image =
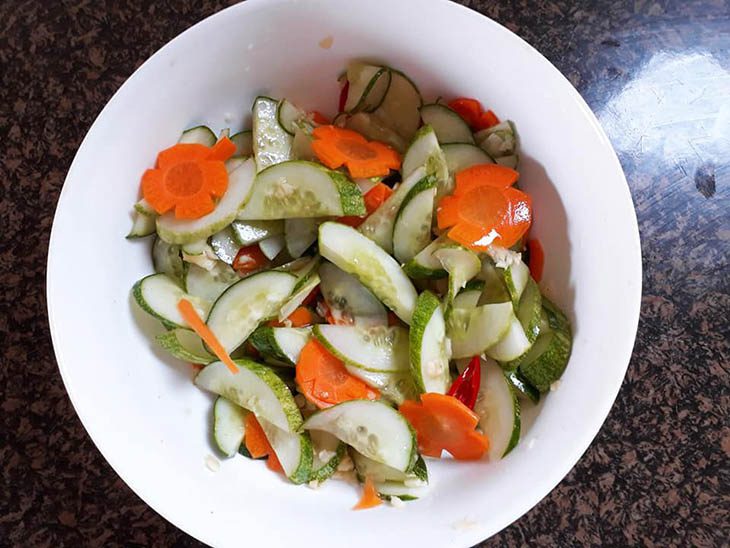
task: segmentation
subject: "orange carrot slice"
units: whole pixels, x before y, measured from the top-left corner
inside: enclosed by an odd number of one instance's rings
[[[210,348],[213,352],[228,368],[232,374],[238,374],[239,370],[224,348],[213,333],[199,316],[192,304],[186,299],[181,299],[178,303],[178,308],[182,316],[190,326]]]
[[[441,457],[442,451],[447,450],[456,460],[475,460],[481,458],[489,447],[489,439],[475,430],[479,419],[475,413],[455,397],[436,393],[421,394],[420,403],[408,400],[401,404],[400,411],[416,431],[419,448],[424,455],[435,457]]]
[[[283,469],[277,456],[266,436],[259,422],[253,413],[249,413],[246,417],[245,422],[245,446],[252,458],[257,459],[267,457],[267,466],[273,471],[283,473]]]
[[[315,318],[310,309],[304,306],[300,306],[291,313],[282,323],[277,320],[273,320],[269,322],[269,326],[276,327],[280,327],[288,324],[291,327],[303,327],[311,325],[315,322]]]
[[[399,154],[394,150],[383,143],[375,141],[369,141],[357,132],[347,129],[329,125],[315,128],[312,134],[314,138],[312,149],[322,163],[333,170],[345,165],[353,178],[363,178],[387,175],[391,169],[399,169],[401,160]]]
[[[359,501],[353,508],[353,510],[359,510],[372,508],[381,505],[382,501],[379,496],[373,482],[370,477],[367,477],[363,487],[363,493]]]
[[[379,398],[379,392],[371,388],[361,380],[351,375],[340,360],[330,353],[319,341],[312,339],[302,349],[296,368],[295,379],[300,390],[305,397],[320,408],[329,407],[338,403],[355,399],[367,399],[374,400]]]

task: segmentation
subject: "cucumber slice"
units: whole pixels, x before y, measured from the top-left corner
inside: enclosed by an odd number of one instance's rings
[[[521,426],[519,401],[509,381],[500,367],[493,360],[481,360],[481,384],[474,410],[476,414],[480,416],[479,426],[490,441],[488,456],[490,460],[498,460],[505,456],[516,446],[519,441]]]
[[[408,142],[412,139],[420,124],[420,118],[419,109],[423,103],[419,90],[413,82],[403,73],[392,68],[388,70],[391,74],[390,84],[381,105],[372,113],[380,122],[390,128]]]
[[[207,238],[226,227],[234,220],[239,209],[247,200],[254,180],[255,168],[252,160],[232,159],[226,162],[229,176],[228,189],[211,213],[197,219],[189,220],[176,218],[173,212],[169,212],[157,218],[157,231],[160,237],[169,243],[181,244]]]
[[[179,246],[170,244],[158,237],[153,244],[152,249],[152,260],[154,269],[156,273],[165,274],[174,280],[182,284],[184,276],[184,266]]]
[[[197,265],[193,264],[188,265],[185,274],[185,285],[187,292],[191,295],[212,303],[229,287],[241,279],[239,275],[227,265],[217,261],[215,265],[211,270],[207,270]]]
[[[181,248],[183,255],[193,256],[202,255],[207,251],[212,252],[212,250],[205,239],[184,243]]]
[[[134,211],[135,211],[143,215],[145,215],[154,217],[158,216],[156,212],[148,202],[143,198],[136,202],[134,206]]]
[[[402,177],[405,179],[417,169],[424,166],[427,174],[431,174],[435,175],[439,183],[439,187],[443,186],[446,182],[449,174],[447,166],[447,161],[437,139],[435,132],[431,126],[425,125],[419,129],[404,156],[402,164]]]
[[[442,149],[449,172],[452,176],[461,171],[475,165],[494,163],[494,160],[485,152],[480,148],[475,145],[466,143],[451,143],[442,145]]]
[[[295,287],[291,296],[281,308],[279,312],[278,319],[280,322],[284,322],[304,301],[317,286],[320,282],[319,276],[316,272],[312,272],[306,279],[299,281]]]
[[[426,168],[419,168],[406,178],[384,203],[370,215],[359,227],[360,232],[372,240],[390,254],[393,250],[393,244],[392,239],[395,220],[402,204],[413,188],[423,180],[430,180],[434,177],[426,175]]]
[[[248,411],[224,398],[219,396],[214,403],[213,421],[213,435],[215,443],[222,454],[229,458],[234,456],[238,451],[243,441],[245,434],[245,421]]]
[[[507,362],[515,360],[524,354],[530,349],[531,343],[527,337],[521,323],[513,313],[510,321],[509,328],[504,336],[500,339],[498,343],[486,350],[486,355],[501,362]]]
[[[330,216],[365,215],[366,212],[363,199],[358,187],[343,174],[326,168],[318,164],[304,161],[287,161],[271,167],[258,174],[248,202],[238,215],[238,219],[254,219],[259,220]]]
[[[488,153],[493,158],[497,159],[516,155],[518,145],[516,132],[514,124],[510,121],[504,121],[497,125],[480,131],[475,136],[476,140],[480,147]]]
[[[341,325],[318,324],[313,327],[313,335],[333,354],[347,364],[373,372],[393,372],[407,370],[409,361],[408,330],[402,327],[381,327],[363,328]]]
[[[389,401],[396,405],[400,405],[403,401],[417,399],[419,394],[406,361],[403,370],[390,372],[371,371],[345,363],[345,367],[350,374],[360,379],[370,386],[379,390],[382,396]]]
[[[425,496],[428,492],[428,485],[418,484],[420,485],[409,485],[397,482],[378,482],[373,484],[380,496],[388,500],[392,500],[392,498],[397,498],[405,502],[419,499]]]
[[[277,120],[280,127],[290,135],[294,136],[297,127],[297,122],[306,117],[306,113],[300,109],[295,105],[286,99],[284,99],[279,102],[277,110]]]
[[[290,160],[291,156],[292,137],[278,122],[278,102],[268,97],[256,97],[252,110],[253,130],[253,149],[256,165],[256,171],[260,172],[271,166]]]
[[[448,317],[454,300],[459,291],[465,287],[466,283],[477,275],[481,271],[482,265],[477,255],[473,252],[460,246],[455,245],[453,246],[444,246],[434,252],[434,257],[438,259],[449,275],[448,294],[447,294],[445,315]]]
[[[247,359],[239,359],[235,361],[239,373],[233,374],[223,362],[217,361],[208,365],[199,372],[194,381],[199,388],[215,393],[254,413],[258,419],[263,419],[288,432],[298,432],[303,422],[301,414],[288,387],[270,368]]]
[[[540,325],[542,313],[542,297],[537,283],[528,275],[526,287],[522,293],[516,313],[517,317],[521,324],[529,342],[534,342],[540,331]]]
[[[253,134],[251,130],[244,130],[233,135],[230,138],[236,147],[236,150],[233,156],[248,157],[253,156]]]
[[[216,358],[207,352],[200,337],[191,331],[184,329],[174,329],[158,335],[154,338],[158,344],[176,358],[188,363],[201,364],[206,365],[216,360]]]
[[[442,394],[446,393],[451,383],[449,368],[449,353],[447,347],[444,316],[438,298],[429,291],[423,291],[418,298],[413,316],[413,320],[410,331],[410,367],[417,386],[422,393],[433,392]]]
[[[397,482],[402,484],[409,481],[415,486],[419,481],[422,485],[428,483],[428,471],[424,459],[419,454],[412,470],[407,473],[367,457],[356,450],[352,449],[350,453],[358,473],[361,477],[368,477],[376,483],[385,482]]]
[[[209,241],[211,247],[218,258],[227,265],[232,265],[238,253],[238,252],[242,246],[236,239],[230,226],[212,235]]]
[[[371,112],[377,109],[382,103],[389,89],[391,81],[391,72],[386,68],[357,62],[353,62],[348,65],[347,72],[347,79],[349,83],[348,95],[345,105],[345,112],[352,113],[362,111]]]
[[[512,169],[517,169],[519,162],[519,155],[511,155],[507,156],[499,157],[495,158],[496,163]]]
[[[307,430],[322,430],[330,433],[367,457],[401,471],[408,472],[413,469],[417,456],[417,442],[413,431],[405,418],[397,411],[385,403],[367,400],[351,400],[317,412],[304,422],[303,428]]]
[[[311,439],[308,432],[296,433],[283,430],[263,418],[258,418],[259,422],[281,465],[287,477],[292,483],[299,484],[309,481],[312,470],[313,455]]]
[[[481,296],[484,283],[480,280],[472,280],[467,283],[464,289],[460,291],[454,299],[453,305],[454,309],[458,308],[465,309],[473,309],[477,307]]]
[[[345,127],[361,134],[370,140],[384,142],[399,152],[403,152],[407,148],[408,141],[384,123],[375,113],[371,114],[363,112],[360,112],[344,118]],[[334,121],[336,126],[337,119]]]
[[[332,314],[356,325],[361,327],[386,326],[388,322],[386,309],[383,305],[356,277],[347,273],[331,263],[325,262],[319,269],[321,292]]]
[[[504,373],[516,394],[521,398],[526,398],[536,404],[539,403],[540,397],[540,392],[528,382],[523,377],[518,370],[509,370]]]
[[[317,161],[317,157],[312,148],[313,139],[310,133],[299,127],[298,126],[295,130],[292,146],[292,159],[294,160]]]
[[[136,210],[132,212],[133,218],[132,227],[126,237],[128,239],[132,239],[149,236],[155,233],[156,229],[156,218],[146,214],[140,213]]]
[[[559,379],[567,366],[570,357],[572,346],[572,336],[570,323],[566,316],[551,302],[543,296],[543,309],[548,321],[548,327],[541,332],[533,346],[523,358],[519,366],[519,370],[524,379],[541,392],[548,392],[551,384]]]
[[[255,330],[250,337],[249,340],[256,350],[266,357],[277,361],[277,363],[283,363],[290,366],[295,366],[298,361],[301,351],[311,337],[311,328],[295,328],[262,326]]]
[[[514,318],[513,308],[511,302],[499,303],[482,305],[472,310],[464,309],[455,309],[449,321],[448,327],[452,345],[452,358],[466,358],[481,354],[501,340],[510,328],[511,322]]]
[[[267,220],[257,221],[252,220],[248,221],[236,220],[231,225],[231,229],[236,240],[240,246],[249,246],[276,235],[284,233],[284,222],[280,220],[266,221]]]
[[[260,321],[275,315],[291,293],[297,281],[296,277],[286,272],[267,271],[252,275],[230,286],[214,303],[207,318],[206,322],[226,351],[231,352],[240,346],[257,326]]]
[[[313,449],[313,457],[312,472],[310,476],[310,481],[315,481],[319,483],[327,480],[335,473],[347,450],[346,444],[342,443],[335,436],[323,431],[313,430],[309,432],[312,441]]]
[[[411,191],[404,201],[396,218],[393,231],[393,252],[396,259],[402,263],[408,262],[431,242],[431,226],[436,194],[435,179],[430,177],[421,181],[432,186],[422,189],[426,185],[418,184]]]
[[[208,127],[204,125],[201,125],[185,130],[182,134],[178,142],[182,144],[200,144],[208,147],[212,147],[217,142],[217,138],[214,132]]]
[[[432,242],[419,253],[411,260],[406,263],[403,267],[404,270],[409,277],[416,279],[428,278],[435,279],[447,277],[448,273],[444,269],[441,263],[434,254],[437,250],[447,246],[454,245],[446,236],[441,236]]]
[[[432,126],[440,144],[455,143],[468,143],[473,144],[474,140],[471,130],[464,120],[454,111],[442,104],[429,104],[420,108],[420,115],[423,123]]]
[[[285,236],[281,235],[272,236],[259,242],[259,247],[264,256],[271,261],[273,261],[285,247]]]
[[[317,240],[318,228],[321,220],[314,218],[293,218],[284,220],[284,230],[286,241],[286,247],[289,254],[292,258],[298,258]]]
[[[503,271],[504,280],[515,308],[517,308],[524,290],[530,278],[530,274],[528,266],[522,261],[519,261],[514,263]]]
[[[484,283],[482,294],[479,301],[479,305],[505,302],[511,301],[511,297],[501,270],[497,268],[491,258],[484,257],[482,263],[482,269],[478,276]]]
[[[167,328],[175,328],[190,329],[190,327],[179,312],[177,303],[184,298],[191,302],[200,316],[204,318],[209,307],[209,303],[200,299],[187,294],[178,284],[165,274],[155,274],[144,277],[133,285],[132,292],[136,302],[144,311],[162,321]]]
[[[389,254],[372,241],[353,228],[336,222],[325,222],[319,228],[319,242],[320,254],[343,270],[355,276],[361,282],[403,321],[410,324],[417,295],[415,288],[398,264]]]

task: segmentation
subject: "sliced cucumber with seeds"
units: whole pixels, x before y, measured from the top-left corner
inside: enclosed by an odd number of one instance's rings
[[[358,62],[353,62],[348,65],[347,72],[347,79],[349,83],[348,95],[345,105],[345,112],[352,113],[362,111],[371,112],[377,109],[382,103],[389,89],[391,81],[391,73],[386,67],[370,65]]]
[[[234,456],[238,451],[243,441],[245,434],[245,421],[248,411],[220,396],[216,400],[214,406],[213,418],[214,422],[213,427],[213,435],[215,443],[222,454],[229,458]]]
[[[309,481],[312,470],[313,455],[311,439],[308,432],[295,433],[284,430],[262,418],[258,418],[259,422],[281,465],[288,479],[297,485]]]
[[[441,236],[432,242],[412,259],[402,267],[409,277],[417,279],[428,278],[436,279],[447,277],[448,274],[437,257],[434,256],[435,251],[447,246],[454,245],[446,236]]]
[[[449,172],[452,176],[461,171],[475,165],[495,163],[489,155],[476,145],[465,143],[451,143],[442,145],[443,152]]]
[[[391,75],[390,84],[381,104],[374,112],[374,116],[384,124],[391,128],[405,140],[410,141],[420,125],[420,118],[419,109],[422,104],[422,99],[419,91],[415,84],[403,73],[392,68],[388,70]]]
[[[291,296],[280,309],[278,319],[281,322],[285,321],[297,308],[301,306],[304,301],[317,286],[320,282],[319,275],[315,272],[311,272],[307,278],[299,281],[295,287]]]
[[[513,308],[510,302],[477,306],[474,310],[462,309],[454,309],[452,316],[449,320],[449,334],[452,344],[452,358],[466,358],[481,354],[501,340],[510,328],[511,322],[514,317]]]
[[[217,361],[208,365],[199,372],[194,381],[199,388],[215,393],[254,413],[257,418],[266,420],[286,432],[298,432],[303,422],[301,414],[288,387],[270,368],[247,359],[234,360],[239,372],[234,375],[223,362]]]
[[[448,293],[446,299],[446,309],[445,313],[448,318],[454,299],[461,289],[465,287],[466,283],[476,276],[481,270],[482,266],[478,256],[473,252],[461,246],[455,245],[442,247],[434,252],[434,256],[442,265],[449,275]]]
[[[174,281],[165,274],[153,274],[139,280],[131,289],[136,302],[147,313],[161,320],[166,327],[175,328],[190,329],[189,325],[182,316],[178,309],[178,302],[184,298],[191,302],[200,316],[204,318],[209,307],[209,303],[188,294]]]
[[[275,315],[291,293],[297,281],[296,277],[286,272],[269,271],[255,274],[236,283],[228,288],[213,305],[207,318],[206,322],[226,351],[230,352],[239,347],[254,330],[260,321]]]
[[[264,256],[272,262],[284,249],[286,244],[284,235],[279,234],[265,239],[259,242],[259,247]]]
[[[231,223],[231,229],[236,240],[240,246],[247,246],[252,245],[273,236],[284,233],[284,221],[280,220],[251,220],[247,221],[237,220]]]
[[[217,260],[215,265],[211,270],[207,270],[197,265],[193,264],[188,265],[185,275],[185,284],[187,292],[191,295],[212,303],[229,287],[240,280],[240,277],[233,269]]]
[[[426,177],[414,186],[404,200],[396,217],[393,230],[393,253],[396,259],[402,263],[409,261],[431,242],[431,228],[436,192],[436,177]]]
[[[253,132],[250,130],[244,130],[233,135],[230,138],[236,147],[236,150],[233,156],[249,157],[253,155]]]
[[[425,167],[427,174],[432,174],[436,176],[441,194],[441,187],[446,184],[449,175],[447,165],[447,161],[439,145],[435,132],[431,126],[425,125],[419,129],[404,156],[402,166],[402,178],[406,178],[420,167]]]
[[[242,245],[236,239],[230,226],[229,226],[211,236],[209,243],[217,257],[223,262],[228,265],[232,265]]]
[[[259,352],[264,356],[290,366],[295,366],[298,361],[301,351],[311,337],[311,328],[272,327],[268,326],[262,326],[255,330],[250,337],[249,341],[254,347]]]
[[[332,314],[337,318],[341,318],[348,323],[352,322],[356,326],[366,327],[382,325],[387,326],[387,311],[383,305],[355,276],[351,275],[329,262],[325,262],[320,268],[319,273],[321,279],[320,283],[322,294]]]
[[[300,109],[295,105],[286,99],[284,99],[279,102],[277,110],[277,119],[280,127],[284,129],[288,133],[293,136],[297,127],[297,122],[306,117],[306,113]]]
[[[321,255],[343,270],[357,277],[364,285],[402,320],[410,325],[417,294],[414,286],[395,260],[385,251],[375,243],[351,227],[336,222],[326,222],[321,225],[319,231],[319,246]]]
[[[449,369],[449,353],[447,345],[445,322],[439,299],[429,291],[425,291],[418,297],[409,334],[410,340],[410,365],[413,376],[418,387],[422,393],[433,392],[445,394],[451,384]]]
[[[543,297],[543,309],[548,321],[548,327],[543,329],[530,350],[520,361],[519,368],[520,373],[527,381],[541,392],[548,392],[551,384],[559,379],[567,366],[570,357],[572,345],[572,336],[570,323],[566,316],[552,303],[547,299]]]
[[[310,481],[315,481],[320,483],[327,480],[336,472],[339,465],[347,451],[347,445],[339,440],[335,436],[323,431],[313,430],[309,432],[312,441],[313,451],[313,457],[312,472],[310,476]]]
[[[359,227],[360,232],[372,240],[379,246],[389,253],[393,251],[393,230],[396,217],[402,204],[413,188],[423,180],[433,180],[433,176],[427,175],[425,168],[419,168],[403,181],[378,209],[371,214]]]
[[[260,172],[271,166],[290,160],[291,156],[292,137],[278,122],[278,102],[268,97],[257,97],[254,103],[252,111],[253,129],[253,150],[256,162],[256,170]]]
[[[403,472],[411,472],[417,459],[417,443],[413,431],[405,418],[397,411],[385,403],[367,400],[351,400],[317,412],[304,422],[303,428],[309,430],[322,430],[330,433],[365,456]]]
[[[238,213],[238,219],[251,219],[260,220],[331,216],[364,215],[366,212],[362,195],[358,187],[343,174],[326,168],[318,164],[304,161],[290,161],[281,163],[264,170],[257,175],[248,204]]]
[[[420,110],[420,116],[424,123],[430,125],[434,130],[440,144],[453,143],[468,143],[473,144],[474,140],[471,130],[464,120],[454,111],[446,106],[441,104],[431,104],[423,106]]]
[[[174,329],[158,335],[154,338],[158,344],[176,358],[189,363],[200,364],[208,364],[216,360],[205,348],[203,343],[199,336],[191,331],[184,329]]]
[[[127,239],[131,239],[149,236],[155,233],[156,229],[156,217],[141,213],[136,210],[132,213],[133,217],[132,227],[126,237]]]
[[[374,372],[389,372],[402,371],[408,368],[409,352],[408,330],[402,327],[381,327],[363,328],[341,325],[318,324],[314,326],[313,335],[333,354],[347,364]]]
[[[209,127],[202,125],[185,130],[182,134],[178,142],[182,144],[200,144],[208,147],[212,147],[217,142],[217,138],[214,132]]]
[[[255,168],[252,160],[231,159],[226,163],[229,175],[228,189],[211,213],[197,219],[190,220],[184,219],[177,219],[171,211],[157,218],[157,231],[159,236],[167,242],[175,244],[181,244],[207,238],[224,228],[234,220],[239,209],[247,201],[254,180]]]
[[[289,254],[292,258],[298,258],[316,241],[318,232],[318,227],[322,220],[315,218],[292,218],[284,220],[284,230],[286,241],[286,247]]]
[[[182,284],[184,275],[184,266],[179,245],[170,244],[158,237],[153,244],[152,249],[152,260],[154,269],[156,273],[166,274],[171,278]]]
[[[474,410],[476,414],[480,416],[479,426],[489,439],[490,443],[488,454],[490,460],[499,460],[510,452],[519,442],[521,426],[519,401],[509,381],[500,367],[493,360],[481,360],[481,383]]]
[[[419,393],[408,367],[408,363],[404,361],[404,370],[389,372],[371,371],[345,363],[345,367],[350,374],[360,379],[370,386],[379,390],[383,398],[391,402],[396,405],[400,405],[403,401],[417,399]]]
[[[359,112],[350,116],[342,115],[342,119],[346,127],[355,131],[361,134],[370,140],[384,142],[399,152],[403,152],[407,146],[408,140],[389,127],[374,113]],[[337,117],[334,124],[337,125]]]
[[[519,320],[513,313],[510,319],[509,328],[503,337],[493,346],[486,350],[486,355],[501,362],[507,362],[515,360],[524,354],[530,349],[531,343],[526,334]]]

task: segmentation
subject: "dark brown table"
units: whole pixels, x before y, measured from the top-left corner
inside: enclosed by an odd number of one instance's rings
[[[730,4],[727,0],[467,1],[462,3],[489,16],[525,38],[566,74],[598,115],[618,152],[629,182],[639,218],[644,262],[642,313],[634,355],[618,399],[601,432],[575,468],[554,491],[524,517],[483,545],[727,546],[730,539],[730,397],[728,372],[730,337]],[[230,3],[205,0],[53,0],[0,0],[0,344],[0,546],[191,546],[199,544],[160,517],[127,488],[98,453],[73,411],[58,374],[48,332],[45,302],[45,265],[49,231],[58,194],[77,147],[96,115],[125,79],[154,51],[187,27]],[[565,151],[567,161],[580,158],[580,150]]]

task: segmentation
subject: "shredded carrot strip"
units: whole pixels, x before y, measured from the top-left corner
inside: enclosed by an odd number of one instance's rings
[[[182,316],[190,326],[205,342],[219,359],[228,367],[232,374],[238,374],[239,370],[224,348],[213,333],[199,316],[192,304],[186,299],[181,299],[178,303],[178,308]]]
[[[377,491],[371,478],[367,476],[363,488],[363,493],[358,503],[353,508],[353,510],[359,510],[372,508],[381,505],[382,501],[379,496]]]

